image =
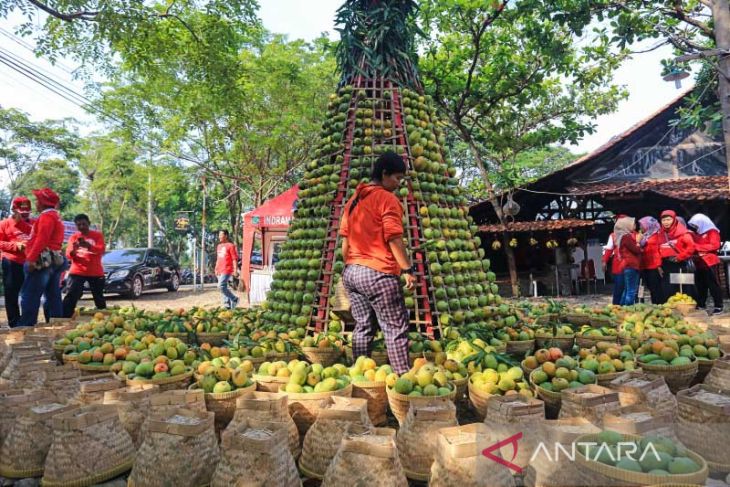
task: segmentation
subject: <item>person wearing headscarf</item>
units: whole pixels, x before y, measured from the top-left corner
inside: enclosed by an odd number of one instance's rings
[[[667,299],[680,291],[680,286],[676,284],[671,284],[671,274],[682,272],[693,272],[691,261],[695,251],[694,241],[686,227],[680,222],[674,210],[666,210],[661,213],[661,222],[662,228],[659,233],[660,245],[659,249],[662,260],[664,294]],[[694,297],[695,293],[694,286],[690,285],[683,285],[681,289],[687,294]]]
[[[0,248],[5,304],[5,308],[9,327],[15,327],[20,317],[20,311],[19,298],[24,279],[23,265],[25,261],[25,248],[31,232],[32,224],[30,220],[31,202],[27,197],[19,196],[13,199],[11,203],[12,215],[8,218],[0,221]]]
[[[697,254],[695,256],[695,284],[697,296],[698,307],[705,309],[709,289],[714,302],[714,308],[711,314],[718,314],[723,312],[723,299],[719,276],[720,264],[718,252],[721,246],[721,238],[719,230],[709,217],[699,212],[690,218],[688,225],[692,232],[692,236]]]
[[[64,237],[64,226],[57,208],[60,202],[59,196],[52,190],[48,188],[32,191],[36,199],[36,208],[39,214],[33,225],[26,249],[26,261],[24,265],[25,278],[21,293],[21,316],[18,322],[18,327],[25,327],[34,326],[37,322],[40,305],[41,297],[45,296],[47,307],[47,319],[63,316],[60,284],[62,271],[65,265],[65,258],[61,250]]]
[[[609,260],[610,262],[610,269],[613,285],[613,291],[612,304],[616,305],[620,305],[623,297],[624,290],[623,267],[622,263],[618,256],[618,247],[613,231],[609,236],[608,240],[603,249],[602,260],[602,266],[604,274],[609,270]],[[617,214],[616,221],[627,216],[623,214]]]
[[[620,305],[628,306],[635,304],[638,291],[640,269],[641,253],[641,249],[639,243],[640,236],[635,232],[635,219],[630,217],[624,217],[618,219],[614,227],[614,231],[615,241],[618,246],[618,256],[622,263],[623,269],[622,273],[624,284],[624,289]]]
[[[639,220],[641,239],[639,243],[641,248],[641,276],[650,293],[652,304],[662,304],[667,301],[664,296],[662,284],[663,270],[661,266],[662,260],[659,251],[659,233],[661,229],[661,225],[656,218],[649,216],[645,216]]]

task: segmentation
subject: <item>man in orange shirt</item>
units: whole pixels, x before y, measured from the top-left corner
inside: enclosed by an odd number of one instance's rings
[[[233,309],[238,305],[239,299],[229,288],[228,284],[231,278],[235,274],[238,257],[235,245],[229,239],[229,233],[226,229],[219,231],[219,244],[216,251],[217,257],[215,271],[218,281],[218,286],[223,298],[223,305],[229,309]]]
[[[88,282],[97,309],[106,309],[106,302],[104,297],[105,275],[102,263],[102,258],[105,251],[105,245],[103,233],[90,229],[90,221],[88,215],[80,214],[73,219],[78,231],[71,236],[67,244],[66,256],[71,262],[69,274],[69,290],[63,301],[63,316],[69,318],[73,316],[76,306],[83,293],[84,284]]]
[[[409,370],[407,333],[409,324],[409,318],[399,278],[402,273],[405,277],[406,288],[411,289],[415,283],[410,261],[403,241],[402,208],[400,201],[393,193],[398,188],[408,168],[402,158],[393,152],[387,152],[379,157],[374,166],[370,184],[360,184],[346,205],[339,232],[342,239],[342,250],[346,265],[342,278],[351,303],[351,310],[356,326],[352,336],[354,357],[370,355],[376,331],[372,319],[376,318],[385,338],[389,361],[395,373],[402,374]]]
[[[15,327],[20,317],[19,295],[24,281],[24,272],[23,265],[25,261],[25,248],[30,237],[32,226],[30,221],[31,203],[28,198],[20,196],[13,199],[11,204],[12,216],[0,222],[0,247],[2,263],[3,281],[5,305],[8,322],[8,326]]]

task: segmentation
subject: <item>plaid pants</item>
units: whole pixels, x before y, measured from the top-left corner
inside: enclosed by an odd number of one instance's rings
[[[356,265],[347,265],[343,273],[343,282],[351,303],[351,312],[356,323],[352,338],[354,357],[370,355],[376,330],[373,318],[377,318],[378,323],[384,334],[390,364],[396,374],[406,373],[410,369],[408,357],[408,337],[409,319],[400,283],[397,276],[379,272],[364,266]]]

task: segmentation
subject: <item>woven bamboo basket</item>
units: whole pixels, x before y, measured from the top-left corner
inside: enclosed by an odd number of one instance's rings
[[[0,443],[5,438],[15,422],[19,414],[30,407],[56,400],[49,391],[45,390],[11,389],[0,390]]]
[[[520,366],[526,376],[528,376],[537,368],[531,368],[526,365],[525,362],[528,359],[523,359],[520,364]]]
[[[464,426],[456,426],[439,429],[435,437],[435,450],[434,459],[430,472],[430,479],[429,486],[436,487],[450,487],[454,486],[467,487],[514,487],[516,483],[511,470],[495,461],[486,461],[481,452],[499,440],[491,435],[488,427],[482,423],[475,423]],[[491,453],[498,458],[502,458],[499,450]]]
[[[609,383],[610,383],[616,379],[631,372],[625,370],[623,371],[610,373],[600,374],[596,374],[597,384],[601,386],[607,387]]]
[[[52,420],[55,415],[74,409],[76,406],[50,402],[28,407],[19,413],[17,419],[2,442],[0,450],[0,476],[8,478],[25,478],[42,476],[46,457],[51,445],[53,437]]]
[[[102,483],[127,471],[131,468],[134,461],[135,450],[131,438],[120,423],[115,406],[89,405],[56,415],[52,420],[53,432],[53,440],[45,462],[42,485],[52,487],[66,487],[71,485],[81,487]]]
[[[689,448],[695,451],[708,461],[718,464],[730,464],[730,449],[717,447],[725,444],[730,436],[730,392],[726,392],[703,385],[696,385],[690,389],[681,391],[677,394],[678,412],[678,437]]]
[[[195,334],[198,345],[203,345],[201,344],[208,343],[214,346],[222,346],[228,338],[228,332],[218,332],[216,333],[199,333]]]
[[[318,348],[320,347],[302,347],[302,352],[306,360],[311,363],[318,363],[325,367],[333,365],[338,362],[343,355],[343,350],[336,347]]]
[[[538,349],[555,347],[559,348],[564,352],[570,352],[574,346],[575,340],[575,336],[560,336],[554,337],[550,334],[540,333],[535,334],[535,347]]]
[[[335,456],[342,440],[346,436],[348,429],[351,425],[357,425],[371,430],[373,426],[367,412],[367,400],[356,398],[346,398],[332,397],[330,405],[320,410],[316,420],[304,437],[302,452],[299,462],[299,467],[306,477],[313,478],[321,480]]]
[[[297,487],[302,485],[287,439],[288,423],[256,420],[252,419],[249,424],[244,422],[236,426],[235,430],[228,431],[221,442],[221,457],[211,480],[211,487],[246,486],[268,486]]]
[[[450,384],[452,390],[451,394],[444,396],[422,396],[414,397],[401,394],[390,388],[386,388],[388,400],[391,411],[401,425],[405,421],[408,411],[413,405],[426,406],[430,405],[434,406],[442,403],[449,402],[453,403],[456,397],[456,388]]]
[[[99,404],[103,404],[104,394],[108,391],[118,389],[123,389],[125,386],[125,382],[119,379],[111,373],[94,376],[83,376],[78,379],[78,392],[76,396],[71,402],[82,405]]]
[[[584,485],[599,486],[639,486],[672,484],[691,485],[697,484],[704,485],[709,473],[707,464],[703,458],[693,451],[687,451],[687,456],[701,467],[699,471],[691,474],[681,474],[662,476],[651,475],[647,473],[634,472],[621,469],[588,459],[584,455],[579,447],[575,458],[583,476]],[[582,443],[597,442],[597,435],[584,435],[575,441]],[[640,437],[631,435],[623,435],[623,441],[637,441]]]
[[[78,360],[78,355],[76,354],[63,354],[61,360],[62,364],[72,364],[77,362]]]
[[[576,417],[582,417],[598,425],[602,423],[603,417],[607,413],[618,410],[620,407],[619,396],[618,392],[612,390],[598,385],[588,385],[563,391],[562,396],[561,409],[559,415],[560,418]]]
[[[535,339],[519,341],[509,341],[505,342],[506,349],[506,353],[514,355],[524,355],[533,351],[535,347]]]
[[[652,365],[641,363],[642,370],[648,373],[660,376],[664,378],[670,390],[675,394],[681,390],[689,387],[698,370],[698,361],[695,360],[686,365],[672,366]]]
[[[574,325],[580,326],[587,325],[591,324],[591,316],[587,314],[583,313],[571,312],[567,312],[564,316],[565,321]]]
[[[140,432],[150,408],[150,397],[159,393],[159,386],[149,384],[142,386],[131,386],[124,388],[111,390],[104,393],[103,404],[108,405],[114,405],[117,409],[118,414],[122,425],[131,437],[136,448],[141,445]]]
[[[15,355],[10,361],[0,377],[0,384],[5,384],[14,387],[38,388],[43,386],[46,370],[56,367],[57,363],[52,354],[43,354],[41,355]]]
[[[351,426],[339,446],[337,453],[331,463],[324,476],[322,487],[339,487],[345,485],[358,485],[365,486],[370,485],[382,487],[407,487],[408,483],[398,455],[395,440],[395,430],[386,428],[367,429],[363,431]]]
[[[674,418],[670,413],[662,413],[643,405],[637,404],[630,406],[624,406],[617,410],[607,413],[603,418],[603,424],[604,428],[616,431],[621,433],[642,436],[661,436],[675,440],[678,440]]]
[[[696,376],[694,377],[691,385],[695,385],[699,383],[704,383],[705,379],[714,367],[714,366],[725,354],[721,350],[721,358],[713,360],[703,359],[698,359],[698,368]]]
[[[603,327],[605,326],[608,327],[616,324],[609,317],[605,316],[594,316],[596,315],[590,317],[590,325],[593,327]]]
[[[236,402],[238,398],[248,393],[256,390],[256,383],[251,383],[250,385],[225,393],[205,393],[205,397],[206,409],[215,414],[215,430],[218,435],[226,428],[233,418],[236,408]],[[190,388],[197,389],[197,385],[193,384]]]
[[[455,387],[456,391],[455,401],[457,405],[466,401],[468,397],[468,383],[469,381],[468,376],[460,379],[453,379],[448,381]]]
[[[253,374],[252,378],[253,378],[257,385],[256,390],[263,392],[267,392],[278,393],[282,385],[288,383],[289,378],[287,377],[266,376],[257,374]]]
[[[523,436],[522,444],[525,448],[520,447],[519,452],[511,451],[511,445],[506,445],[500,449],[503,456],[507,458],[513,458],[512,463],[524,469],[529,463],[531,454],[534,450],[533,445],[536,439],[539,426],[545,419],[545,406],[542,400],[526,397],[520,394],[495,397],[488,404],[486,417],[484,423],[488,425],[493,435],[500,439],[508,438],[521,432]]]
[[[146,422],[147,430],[128,480],[128,486],[163,487],[174,485],[197,486],[209,485],[219,459],[219,449],[214,430],[214,415],[210,412],[199,412],[181,409],[173,413],[150,416]]]
[[[458,426],[456,415],[456,407],[451,401],[435,405],[425,405],[415,404],[409,410],[403,423],[397,433],[396,441],[399,457],[407,478],[417,481],[428,482],[437,447],[437,433],[439,429]]]
[[[45,373],[44,388],[51,391],[59,401],[65,403],[70,401],[78,395],[80,371],[69,364],[68,366],[58,366],[52,369],[47,369]]]
[[[341,319],[344,323],[352,323],[354,319],[351,312],[351,303],[342,279],[340,279],[335,286],[335,291],[332,302],[332,312]]]
[[[720,389],[730,391],[730,355],[725,355],[716,361],[707,375],[704,379],[703,384]]]
[[[428,351],[421,352],[409,352],[409,363],[412,368],[416,359],[423,358],[432,363],[435,359],[435,353]]]
[[[193,334],[189,333],[177,332],[166,332],[162,334],[164,338],[175,338],[187,344],[198,343]]]
[[[472,385],[471,381],[468,381],[468,393],[469,401],[472,407],[480,421],[483,421],[486,416],[488,401],[496,396],[479,390]]]
[[[107,373],[111,371],[112,367],[111,365],[98,365],[82,364],[77,361],[71,363],[80,371],[82,375],[93,375],[98,374]]]
[[[147,433],[148,419],[152,416],[159,417],[172,415],[181,409],[189,410],[199,413],[206,413],[206,407],[203,390],[174,390],[170,391],[159,392],[149,397],[149,410],[147,416],[140,429],[138,441],[141,445]]]
[[[376,363],[376,365],[380,366],[389,363],[389,359],[388,354],[386,350],[382,350],[384,351],[372,351],[371,353],[371,357]]]
[[[533,382],[533,373],[531,373],[529,377],[530,383],[533,387],[536,396],[544,402],[548,417],[554,419],[558,417],[560,411],[562,400],[562,396],[561,392],[550,391],[541,387]]]
[[[648,374],[642,371],[635,371],[621,376],[607,384],[608,387],[619,392],[619,399],[622,406],[628,406],[638,404],[643,404],[656,410],[657,412],[670,414],[673,419],[677,414],[677,401],[675,397],[669,389],[664,378],[660,376]]]
[[[352,386],[351,384],[346,387],[332,392],[310,393],[286,393],[288,398],[288,406],[289,412],[299,431],[300,437],[304,437],[309,429],[314,423],[321,409],[329,404],[332,397],[352,397]],[[283,387],[278,392],[284,392]]]
[[[581,480],[581,474],[575,462],[555,462],[553,451],[559,445],[569,452],[578,437],[589,434],[597,434],[602,430],[585,418],[565,418],[556,420],[547,420],[540,423],[538,437],[545,445],[549,445],[547,452],[543,449],[536,449],[529,466],[524,472],[524,485],[531,487],[559,487],[584,485]]]
[[[284,393],[259,392],[255,391],[246,393],[237,399],[235,412],[232,420],[227,428],[221,435],[222,439],[231,431],[246,427],[251,420],[281,422],[287,423],[287,434],[289,448],[294,459],[298,458],[301,452],[300,438],[298,428],[290,416],[288,408],[288,396]]]
[[[352,382],[352,397],[366,399],[368,412],[371,422],[376,426],[381,425],[386,423],[387,419],[386,415],[388,406],[388,400],[385,382],[373,382],[367,381],[365,382]]]
[[[180,389],[186,389],[191,384],[194,371],[189,367],[186,372],[181,374],[160,379],[126,379],[126,384],[129,386],[141,386],[150,384],[157,385],[160,391],[166,391]]]
[[[618,341],[618,337],[616,336],[587,337],[580,334],[575,335],[575,344],[582,348],[591,348],[600,342],[604,342],[615,343]]]

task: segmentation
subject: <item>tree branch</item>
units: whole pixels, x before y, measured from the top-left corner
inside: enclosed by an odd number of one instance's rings
[[[97,11],[88,11],[84,10],[71,13],[62,13],[37,0],[27,0],[28,2],[52,16],[65,21],[81,20],[94,21],[99,12]]]

